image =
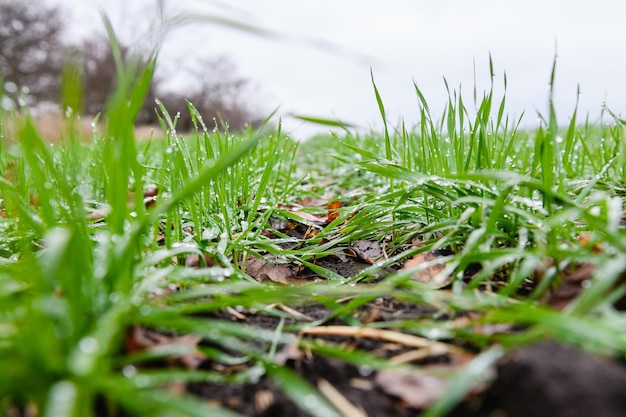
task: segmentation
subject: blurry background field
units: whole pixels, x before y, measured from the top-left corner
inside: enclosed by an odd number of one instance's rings
[[[625,14],[624,5],[616,0],[602,0],[591,6],[583,1],[545,3],[537,0],[511,3],[487,1],[469,5],[462,1],[439,3],[399,0],[391,5],[374,1],[323,1],[296,7],[279,0],[262,2],[241,0],[232,2],[185,0],[164,2],[165,16],[170,18],[179,14],[208,15],[241,22],[277,36],[271,39],[218,25],[196,24],[176,29],[165,38],[156,75],[164,91],[189,97],[200,108],[198,89],[209,79],[209,91],[216,83],[247,80],[247,87],[238,91],[237,108],[261,117],[280,105],[285,131],[298,138],[329,129],[310,126],[285,116],[291,112],[347,121],[364,128],[382,127],[369,83],[369,67],[373,68],[392,124],[398,124],[402,116],[410,126],[416,123],[416,100],[411,88],[413,80],[420,86],[436,118],[441,115],[447,96],[442,77],[446,78],[451,89],[460,87],[470,97],[475,84],[479,93],[489,87],[488,55],[492,55],[495,67],[496,88],[501,89],[505,70],[509,79],[508,110],[512,117],[526,113],[523,123],[528,126],[537,126],[536,110],[545,112],[548,78],[554,56],[558,55],[557,79],[554,102],[558,114],[567,117],[574,109],[580,84],[580,114],[597,121],[604,102],[618,115],[626,109],[625,57],[618,52],[626,42],[620,16]],[[121,42],[134,49],[149,46],[155,41],[159,13],[156,1],[100,1],[46,0],[18,2],[36,10],[39,4],[61,7],[62,39],[69,44],[80,45],[85,38],[104,37],[99,22],[99,9],[107,12],[120,33]],[[172,112],[185,109],[174,101]],[[88,48],[94,53],[102,53],[101,48]]]

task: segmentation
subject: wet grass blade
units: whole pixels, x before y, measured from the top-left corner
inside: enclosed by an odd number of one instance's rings
[[[287,396],[301,409],[311,415],[329,417],[342,417],[342,415],[311,385],[297,374],[286,367],[280,366],[270,362],[264,362],[265,368],[267,373],[276,383]]]
[[[384,105],[378,89],[375,83],[373,71],[370,67],[370,72],[371,80],[379,110],[383,122],[384,132],[385,158],[389,161],[393,161],[393,151],[390,138],[388,126],[387,117]]]

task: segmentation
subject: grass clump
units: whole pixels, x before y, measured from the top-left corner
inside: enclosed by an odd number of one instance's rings
[[[498,100],[490,87],[471,116],[460,93],[452,90],[441,121],[435,121],[419,87],[420,119],[416,128],[388,128],[381,92],[374,88],[385,126],[383,134],[328,136],[298,144],[278,129],[237,132],[209,127],[191,103],[187,106],[197,130],[183,137],[176,132],[176,118],[157,102],[165,138],[143,143],[134,141],[133,122],[149,85],[157,58],[123,60],[117,53],[118,84],[103,115],[106,131],[89,142],[72,135],[53,147],[45,143],[28,116],[13,145],[4,142],[0,151],[2,209],[0,258],[0,408],[3,413],[59,416],[160,415],[238,415],[224,404],[210,405],[194,396],[171,394],[174,383],[244,385],[270,379],[284,395],[310,414],[339,416],[341,407],[281,359],[288,347],[379,372],[399,365],[360,346],[347,349],[337,340],[322,341],[312,335],[327,332],[411,341],[416,347],[445,349],[453,359],[460,346],[471,346],[475,355],[448,379],[451,389],[432,404],[426,415],[443,415],[462,399],[484,372],[508,350],[534,340],[550,337],[591,351],[620,356],[626,352],[623,314],[617,307],[622,297],[626,251],[624,224],[624,121],[607,111],[612,123],[579,123],[576,111],[564,129],[560,127],[550,98],[548,115],[536,130],[523,130],[505,114],[505,95]],[[400,309],[429,307],[420,313],[378,320],[364,313],[382,299]],[[132,332],[153,332],[168,342],[131,349]],[[198,354],[208,366],[153,366],[161,361]],[[574,294],[559,300],[557,296],[562,285],[580,284]],[[324,314],[309,317],[296,311],[313,305]],[[506,326],[507,331],[489,333],[475,330],[488,325]],[[453,320],[471,311],[472,319],[464,325]],[[572,277],[584,267],[590,272],[576,283]],[[112,29],[108,26],[113,49],[119,51]],[[180,335],[196,335],[193,344]],[[415,372],[420,363],[404,366]]]

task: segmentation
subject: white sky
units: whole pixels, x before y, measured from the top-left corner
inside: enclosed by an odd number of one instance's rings
[[[479,95],[489,87],[489,53],[493,58],[497,91],[501,91],[504,71],[508,78],[507,112],[514,117],[524,112],[526,125],[537,122],[537,110],[545,114],[548,96],[548,83],[554,55],[558,54],[555,95],[557,114],[562,125],[568,122],[575,106],[578,84],[581,90],[579,114],[598,122],[603,103],[618,114],[626,114],[626,2],[619,0],[554,0],[550,1],[466,0],[377,0],[318,0],[314,1],[260,0],[205,1],[197,0],[164,0],[169,16],[181,11],[224,16],[289,36],[314,38],[336,45],[335,49],[311,46],[305,42],[270,40],[210,24],[187,26],[169,34],[160,56],[170,68],[197,54],[209,56],[227,55],[236,63],[238,75],[251,80],[256,89],[250,100],[267,114],[278,105],[284,117],[284,128],[297,138],[326,128],[309,126],[285,116],[291,112],[326,118],[336,118],[368,128],[381,126],[380,117],[370,78],[370,66],[386,107],[391,125],[397,125],[402,116],[409,127],[419,121],[419,107],[412,81],[420,87],[436,115],[448,101],[443,76],[452,90],[462,86],[465,103],[473,110],[474,62]],[[48,0],[48,2],[72,5],[75,37],[101,27],[98,9],[106,10],[123,38],[132,38],[148,27],[156,9],[156,0]]]

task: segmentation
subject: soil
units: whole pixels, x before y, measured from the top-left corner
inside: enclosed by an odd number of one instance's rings
[[[454,417],[566,417],[585,416],[608,417],[626,415],[626,398],[622,391],[626,383],[626,369],[620,361],[597,357],[551,341],[544,341],[508,352],[497,364],[495,378],[484,391],[465,400],[447,415]],[[353,365],[325,356],[312,354],[288,359],[284,363],[314,386],[324,379],[367,416],[417,416],[420,410],[409,405],[401,399],[387,393],[376,380],[377,372],[367,367]],[[187,387],[189,392],[232,409],[246,416],[265,417],[301,417],[310,416],[290,400],[270,378],[264,376],[257,383],[237,384],[194,383]],[[388,299],[379,299],[356,314],[366,314],[367,309],[381,320],[426,313],[428,309],[421,310],[410,304],[405,311],[402,304]],[[382,356],[401,353],[398,349],[376,340],[334,336],[325,339],[333,342],[345,344],[347,350],[356,348]],[[248,321],[255,326],[271,328],[278,322],[277,318],[255,315]],[[318,319],[329,313],[324,307],[316,306],[297,310]],[[383,308],[383,313],[373,313],[375,308]],[[335,324],[337,320],[332,320],[327,324]]]
[[[500,359],[487,383],[471,394],[446,415],[456,417],[568,417],[583,416],[610,417],[626,415],[626,395],[621,391],[626,384],[626,367],[616,358],[602,358],[547,340],[513,350]],[[399,377],[395,384],[400,386],[392,389],[373,367],[353,364],[292,346],[282,346],[277,353],[275,361],[287,366],[315,387],[326,381],[357,410],[343,414],[351,417],[417,416],[421,410],[414,400],[428,395],[433,388],[424,386],[430,379],[418,379],[414,392]],[[218,404],[250,417],[311,416],[291,401],[269,376],[264,376],[254,383],[219,383],[201,382],[187,384],[186,391],[209,402]],[[350,316],[364,323],[409,319],[433,318],[433,308],[388,297],[378,297],[353,309]],[[413,351],[407,344],[383,337],[338,332],[326,334],[307,334],[307,338],[316,343],[332,343],[346,349],[358,349],[378,357],[391,358]],[[445,340],[446,345],[460,349],[436,353],[408,362],[424,369],[451,370],[463,365],[484,347],[467,345],[466,341]],[[285,311],[292,316],[283,323],[288,330],[312,320],[341,330],[349,327],[346,317],[333,317],[329,309],[320,304],[289,305]],[[345,253],[317,260],[318,265],[345,277],[354,275],[373,261],[346,247]],[[242,322],[258,328],[275,329],[280,322],[278,316],[258,312],[225,310],[211,314],[217,318]],[[314,273],[306,268],[286,269],[284,264],[262,261],[268,264],[257,265],[257,270],[265,270],[256,279],[283,281],[314,279]],[[252,364],[238,365],[235,370],[206,359],[199,368],[227,373],[244,369]],[[436,320],[464,320],[473,313],[459,313],[455,316],[436,315]],[[375,257],[375,253],[368,252],[367,257]],[[398,387],[404,394],[393,392]]]

